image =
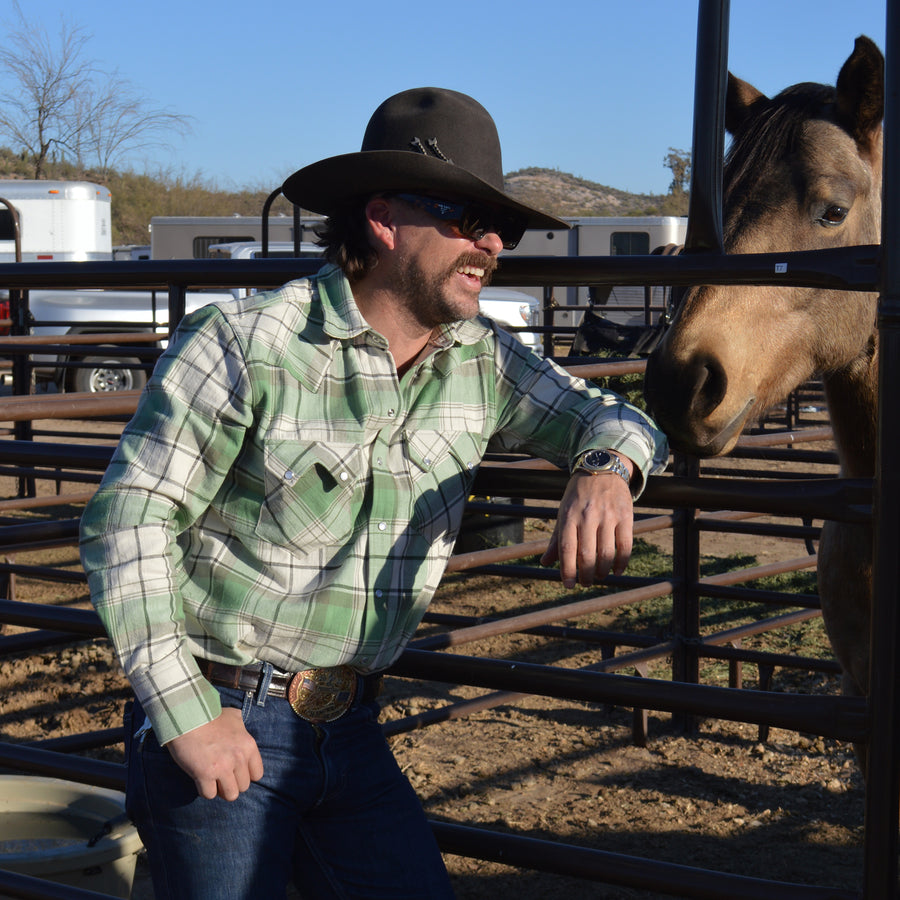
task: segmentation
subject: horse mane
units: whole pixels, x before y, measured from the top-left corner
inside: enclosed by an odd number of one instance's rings
[[[732,135],[732,142],[726,155],[723,175],[724,189],[725,208],[746,201],[749,197],[748,186],[759,182],[760,172],[766,171],[780,158],[794,151],[802,124],[813,118],[833,119],[836,89],[832,86],[808,82],[797,84],[787,88],[771,99],[765,98],[754,103],[751,114],[737,133]]]

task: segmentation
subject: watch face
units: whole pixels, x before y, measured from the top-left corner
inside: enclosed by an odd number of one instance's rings
[[[604,450],[595,450],[586,454],[581,463],[590,469],[607,467],[612,461],[612,455]]]

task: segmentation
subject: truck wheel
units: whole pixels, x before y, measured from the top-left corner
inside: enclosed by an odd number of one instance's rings
[[[74,390],[78,392],[107,392],[140,389],[147,383],[147,373],[140,367],[140,361],[136,358],[115,358],[89,357],[82,360],[86,367],[74,369],[72,381]],[[125,366],[138,366],[138,368],[129,368]]]

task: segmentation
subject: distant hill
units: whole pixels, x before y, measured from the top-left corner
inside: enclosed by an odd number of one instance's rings
[[[687,211],[687,195],[666,195],[635,194],[609,187],[556,170],[543,168],[526,168],[505,175],[506,190],[517,200],[559,216],[627,216],[650,215],[685,215]]]

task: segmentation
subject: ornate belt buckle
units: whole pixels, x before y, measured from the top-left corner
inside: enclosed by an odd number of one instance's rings
[[[357,673],[347,665],[339,667],[311,669],[299,672],[293,676],[288,686],[287,699],[294,712],[303,719],[314,724],[328,723],[340,718],[351,706],[356,696],[358,680]]]

